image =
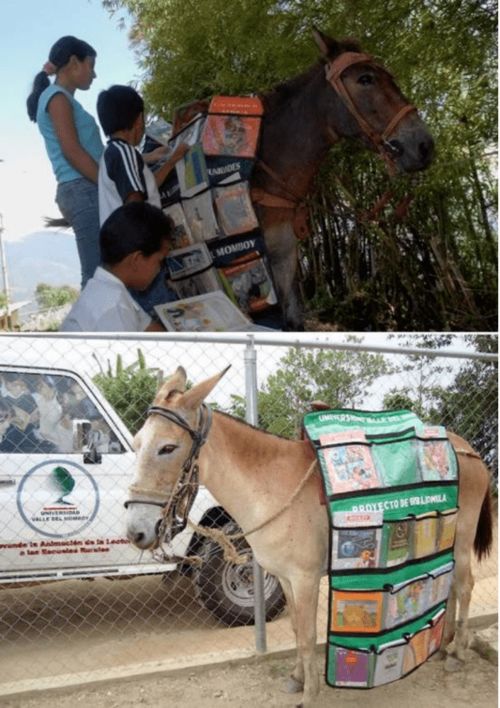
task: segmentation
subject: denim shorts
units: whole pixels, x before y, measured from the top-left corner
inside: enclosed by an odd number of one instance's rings
[[[99,221],[98,186],[86,178],[81,178],[58,184],[56,196],[56,202],[63,216],[74,230],[81,269],[81,288],[92,277],[101,260],[100,255],[99,235],[100,227]]]

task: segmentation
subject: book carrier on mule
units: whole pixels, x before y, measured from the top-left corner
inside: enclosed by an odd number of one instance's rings
[[[326,658],[326,682],[333,687],[370,688],[396,680],[408,674],[439,649],[444,627],[444,617],[454,569],[453,549],[458,508],[458,463],[444,427],[425,424],[411,411],[370,412],[350,410],[333,410],[309,413],[303,418],[306,433],[315,448],[320,468],[330,524],[328,636]]]

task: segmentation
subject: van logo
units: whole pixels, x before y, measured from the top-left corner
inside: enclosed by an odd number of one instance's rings
[[[69,460],[53,460],[44,462],[32,468],[23,477],[17,490],[17,506],[21,516],[28,526],[40,534],[53,538],[67,538],[81,533],[95,518],[99,505],[99,492],[95,479],[82,467]]]

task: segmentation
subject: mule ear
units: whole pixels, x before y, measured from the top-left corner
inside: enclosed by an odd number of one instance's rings
[[[162,403],[166,403],[174,393],[184,393],[186,386],[187,374],[183,367],[179,366],[173,375],[166,380],[158,391],[154,400],[154,404],[158,405]]]
[[[321,53],[324,58],[328,58],[333,56],[339,53],[340,47],[339,43],[316,28],[313,28],[313,35],[315,42],[320,50]]]
[[[228,367],[218,374],[194,386],[182,396],[182,400],[178,403],[185,408],[194,410],[203,402],[220,380],[223,377],[230,367],[229,365]]]

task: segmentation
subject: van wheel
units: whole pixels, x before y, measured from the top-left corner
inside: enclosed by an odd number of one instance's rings
[[[198,550],[198,554],[202,559],[202,564],[193,568],[193,581],[198,599],[212,614],[228,626],[248,625],[254,623],[253,559],[251,550],[244,539],[234,544],[238,552],[247,554],[247,563],[239,565],[224,560],[223,550],[214,540],[204,538]],[[264,571],[265,621],[275,619],[287,604],[279,582],[275,576]],[[239,528],[232,522],[221,528],[227,534],[238,532]]]

